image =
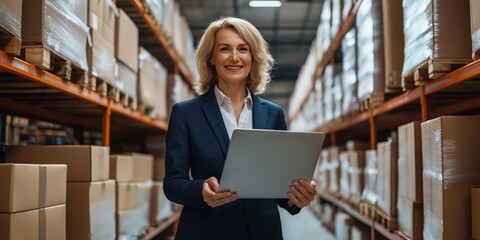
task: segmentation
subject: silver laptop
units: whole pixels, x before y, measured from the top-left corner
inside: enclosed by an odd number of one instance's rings
[[[220,182],[220,191],[225,190],[229,190],[237,193],[240,198],[288,198],[287,193],[293,180],[302,178],[308,181],[312,179],[316,165],[325,137],[325,133],[313,132],[301,132],[270,130],[246,129],[235,129],[229,147]]]

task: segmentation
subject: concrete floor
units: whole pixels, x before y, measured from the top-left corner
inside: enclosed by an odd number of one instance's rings
[[[279,208],[280,210],[284,240],[335,240],[335,237],[323,226],[318,218],[314,215],[309,207],[305,207],[298,215],[292,216],[282,208]]]

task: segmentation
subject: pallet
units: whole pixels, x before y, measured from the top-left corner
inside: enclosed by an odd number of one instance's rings
[[[0,50],[4,51],[5,52],[14,56],[19,56],[21,53],[21,49],[22,41],[20,37],[18,37],[4,33],[0,32]]]
[[[402,89],[405,91],[415,88],[415,87],[424,85],[432,80],[442,77],[446,74],[464,66],[472,62],[472,60],[468,59],[431,59],[424,62],[414,69],[414,71],[406,76],[402,77]]]
[[[376,108],[377,107],[384,103],[385,99],[385,94],[383,93],[373,93],[369,96],[362,99],[361,98],[360,105],[360,110],[363,111],[367,111],[370,109]]]
[[[357,195],[353,194],[352,194],[349,199],[348,201],[351,205],[356,206],[358,206],[361,201],[361,197]]]
[[[65,80],[71,81],[76,83],[83,87],[87,86],[89,81],[88,77],[88,72],[73,64],[70,60],[66,60],[48,47],[42,44],[34,43],[28,43],[22,45],[22,50],[21,54],[24,59],[28,62],[34,65],[39,68],[50,72],[60,77]]]
[[[365,201],[361,201],[358,205],[358,207],[360,214],[368,218],[372,219],[376,219],[377,213],[375,205],[369,203]]]
[[[120,102],[120,92],[111,84],[110,83],[99,78],[94,76],[89,76],[90,81],[89,83],[89,87],[91,91],[94,91],[101,95],[101,96],[106,97],[115,101],[116,102]]]
[[[376,221],[382,225],[382,226],[391,231],[399,229],[398,228],[398,222],[396,218],[397,217],[393,217],[389,216],[381,211],[382,210],[377,209],[376,214],[377,214]]]
[[[154,109],[154,108],[142,102],[138,102],[138,111],[144,115],[149,116],[151,116],[152,112]]]

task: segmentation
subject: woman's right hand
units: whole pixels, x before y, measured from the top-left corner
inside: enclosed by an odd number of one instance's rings
[[[236,193],[227,191],[225,192],[218,192],[219,185],[218,181],[215,177],[211,177],[204,181],[202,189],[202,196],[205,203],[210,207],[214,208],[225,204],[235,200],[238,199],[238,195]]]

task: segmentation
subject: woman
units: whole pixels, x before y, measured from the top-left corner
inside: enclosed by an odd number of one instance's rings
[[[293,182],[288,195],[289,199],[238,199],[236,192],[218,192],[219,182],[232,132],[236,128],[252,128],[286,130],[286,124],[283,110],[278,106],[254,95],[263,92],[270,79],[269,73],[274,61],[268,51],[267,44],[257,29],[250,23],[241,19],[229,17],[212,22],[206,30],[199,43],[196,54],[196,61],[199,72],[197,91],[201,96],[175,104],[172,109],[166,141],[166,173],[164,181],[164,192],[169,200],[184,205],[177,232],[176,239],[282,239],[281,224],[277,205],[285,209],[293,215],[297,213],[311,202],[316,194],[315,183],[299,180]]]

